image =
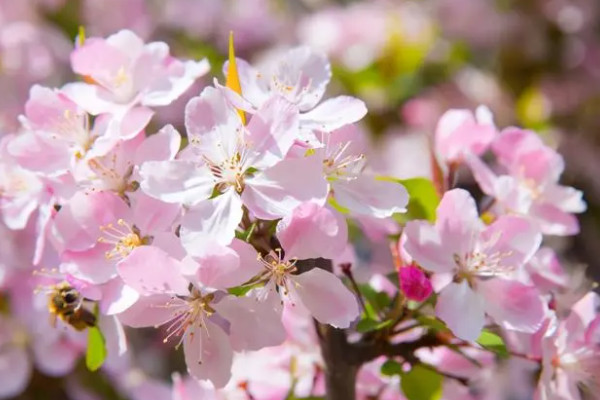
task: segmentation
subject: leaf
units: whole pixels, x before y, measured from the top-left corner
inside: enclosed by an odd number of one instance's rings
[[[401,389],[408,400],[436,400],[441,399],[442,393],[442,384],[443,378],[440,374],[421,365],[416,365],[407,373],[402,375],[401,380]]]
[[[395,361],[390,359],[391,360],[386,360],[382,365],[380,370],[382,375],[389,376],[399,375],[403,374],[403,370],[401,364]]]
[[[503,340],[500,336],[488,330],[484,329],[479,337],[476,342],[486,349],[491,351],[495,353],[499,356],[504,358],[509,356],[509,353]]]
[[[255,284],[253,285],[238,286],[227,289],[228,293],[238,297],[244,296],[251,290],[259,285]]]
[[[364,318],[357,323],[356,330],[361,333],[364,333],[381,329],[390,326],[393,322],[391,319],[380,322],[370,318]]]
[[[391,177],[383,176],[379,176],[378,179],[388,181],[396,182],[402,184],[408,192],[409,196],[409,202],[407,208],[407,212],[403,214],[397,214],[394,216],[400,223],[404,223],[410,220],[419,219],[423,219],[434,223],[436,216],[436,209],[440,201],[439,195],[438,195],[433,182],[429,179],[421,177],[401,180]]]
[[[408,204],[406,216],[412,219],[425,219],[431,222],[434,222],[436,218],[436,209],[440,201],[438,194],[432,181],[425,178],[412,178],[410,179],[400,180],[409,193],[409,204]]]
[[[415,319],[422,325],[435,332],[445,332],[449,331],[449,330],[445,324],[440,320],[434,317],[426,316],[419,316]]]
[[[89,328],[88,335],[88,339],[86,355],[86,359],[85,359],[87,368],[91,371],[95,371],[100,368],[103,364],[107,356],[107,352],[105,344],[105,340],[103,335],[100,329],[96,326]]]
[[[233,36],[233,32],[230,32],[229,39],[229,51],[228,66],[226,80],[226,86],[234,91],[240,95],[242,94],[241,85],[239,79],[235,55],[234,43]],[[243,124],[245,125],[246,121],[244,112],[242,110],[238,110],[241,119]]]

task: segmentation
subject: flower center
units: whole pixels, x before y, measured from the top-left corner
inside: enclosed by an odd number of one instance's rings
[[[329,153],[323,161],[323,169],[328,178],[334,180],[340,179],[345,180],[353,180],[361,173],[365,166],[366,162],[366,157],[362,154],[344,154],[347,152],[350,142],[338,145],[333,151]]]
[[[217,189],[221,192],[225,191],[229,187],[233,187],[238,193],[242,193],[245,187],[244,178],[245,173],[242,169],[242,155],[240,152],[236,152],[233,156],[225,160],[218,164],[213,162],[204,156],[204,158],[212,173],[217,180]]]
[[[268,281],[273,280],[277,286],[283,289],[283,293],[287,295],[289,291],[288,284],[288,276],[298,270],[295,264],[298,260],[294,259],[287,261],[282,259],[281,249],[277,249],[276,252],[272,252],[263,257],[262,255],[258,254],[258,259],[265,268],[265,272],[263,274],[263,280]]]
[[[98,240],[99,243],[109,244],[113,246],[113,248],[105,253],[106,260],[120,260],[126,257],[137,247],[147,244],[150,238],[146,237],[142,237],[138,228],[129,224],[122,219],[118,219],[116,227],[113,223],[99,227],[104,236],[101,236]]]
[[[203,295],[197,288],[193,287],[190,291],[189,296],[178,296],[174,298],[163,307],[170,308],[175,308],[174,317],[169,321],[170,323],[166,330],[168,335],[163,339],[164,344],[175,337],[180,337],[176,347],[182,343],[186,335],[195,336],[197,328],[205,328],[205,320],[217,312],[212,308],[211,304],[215,297],[213,293]]]

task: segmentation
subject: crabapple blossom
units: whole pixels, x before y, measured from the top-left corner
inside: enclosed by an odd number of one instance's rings
[[[493,121],[491,112],[486,106],[480,106],[476,109],[475,114],[468,110],[461,110],[455,109],[447,111],[442,115],[437,125],[435,133],[435,144],[437,153],[445,163],[453,163],[462,161],[465,152],[470,152],[474,154],[479,155],[486,151],[488,147],[497,135],[496,128]]]
[[[327,15],[343,17],[341,22],[321,40],[334,45],[338,60],[330,65],[327,55],[302,45],[289,49],[262,49],[262,59],[252,58],[251,44],[269,42],[277,26],[291,25],[292,19],[264,20],[289,7],[268,8],[266,0],[253,0],[250,7],[200,5],[178,0],[168,5],[143,1],[110,3],[123,14],[113,20],[108,12],[86,26],[96,35],[122,23],[127,27],[107,37],[86,37],[82,26],[73,48],[63,52],[78,80],[63,84],[14,79],[23,111],[1,109],[0,177],[0,397],[38,398],[38,380],[75,399],[95,399],[100,395],[145,400],[189,400],[195,398],[219,400],[383,400],[532,398],[537,385],[536,400],[581,400],[599,388],[600,304],[593,285],[560,247],[569,245],[543,235],[572,236],[580,230],[576,214],[586,210],[582,192],[559,182],[566,162],[532,130],[497,128],[488,107],[468,108],[475,103],[493,104],[498,121],[509,120],[506,105],[494,101],[485,72],[472,67],[447,69],[456,76],[447,93],[462,89],[469,98],[440,102],[436,95],[417,92],[429,80],[430,63],[458,55],[451,38],[430,49],[434,31],[420,4],[360,6],[334,9]],[[44,54],[17,54],[19,49],[42,52],[45,46],[11,46],[11,34],[20,30],[1,28],[16,15],[29,26],[38,19],[39,2],[58,21],[77,13],[59,0],[8,3],[0,5],[0,85],[18,74],[17,66],[44,77]],[[221,38],[232,26],[241,27],[244,59],[236,59],[232,32],[228,59],[222,66],[225,78],[199,79],[209,72],[208,62],[176,59],[166,43],[141,39],[166,34],[174,54],[206,54],[217,61]],[[185,7],[199,8],[221,21],[192,27]],[[517,101],[518,117],[530,128],[532,107],[522,95]],[[368,119],[364,100],[343,94],[344,88],[374,104]],[[81,10],[91,19],[97,6],[86,0]],[[475,182],[463,178],[462,165],[470,168]],[[584,248],[594,235],[588,235],[576,245]],[[155,17],[168,14],[156,31]],[[3,120],[10,113],[21,128]],[[440,104],[456,106],[444,113]],[[369,14],[359,24],[360,10]],[[361,66],[349,72],[342,65]]]
[[[193,242],[197,233],[214,235],[224,244],[230,242],[243,215],[242,206],[246,206],[254,216],[264,219],[275,219],[284,216],[305,200],[323,204],[326,196],[326,183],[321,174],[321,164],[315,157],[285,158],[297,132],[297,118],[284,98],[274,97],[268,102],[252,117],[247,126],[243,125],[238,113],[221,92],[213,88],[205,88],[199,97],[192,99],[186,107],[186,123],[190,144],[176,160],[164,162],[145,162],[140,171],[142,177],[141,188],[148,194],[164,201],[191,206],[182,223],[182,235],[184,243]],[[209,198],[215,190],[220,194],[213,198]],[[294,174],[302,169],[303,175]]]
[[[297,47],[275,57],[256,69],[242,59],[236,59],[244,102],[235,101],[240,108],[250,112],[260,108],[275,94],[281,95],[295,106],[299,115],[299,123],[300,131],[297,140],[314,144],[318,143],[316,132],[328,132],[356,122],[363,118],[367,111],[364,103],[359,99],[348,96],[340,96],[329,99],[319,104],[324,94],[331,77],[331,67],[324,54],[314,51],[308,47]],[[224,69],[228,68],[228,64],[224,64]]]
[[[512,277],[533,255],[540,245],[541,235],[526,219],[510,216],[502,216],[486,228],[479,218],[474,199],[464,189],[453,189],[445,194],[437,209],[437,218],[435,224],[422,221],[410,221],[403,230],[406,237],[404,244],[405,251],[420,265],[429,271],[447,276],[446,283],[440,291],[435,312],[458,337],[468,340],[475,340],[485,324],[485,314],[489,315],[497,323],[511,329],[533,332],[539,328],[544,314],[543,306],[535,287],[525,285]]]
[[[207,61],[181,61],[172,57],[167,44],[163,42],[154,42],[146,44],[134,33],[128,30],[122,30],[105,39],[101,38],[88,38],[71,53],[71,62],[74,72],[87,78],[91,83],[70,83],[63,88],[67,96],[93,115],[108,113],[122,115],[129,112],[132,107],[139,105],[149,107],[169,105],[191,86],[194,80],[208,72],[209,66]]]
[[[582,198],[582,192],[571,187],[561,185],[557,182],[564,169],[564,162],[561,156],[542,142],[534,132],[513,128],[509,128],[501,132],[492,145],[492,149],[502,167],[507,172],[499,176],[495,173],[477,157],[473,155],[467,156],[467,162],[483,192],[493,198],[499,213],[512,213],[526,216],[537,223],[542,233],[550,235],[573,235],[579,231],[579,224],[573,213],[580,213],[586,210],[586,205]]]
[[[591,292],[574,305],[570,315],[564,321],[559,321],[552,315],[542,338],[542,370],[536,395],[536,399],[543,400],[582,399],[580,388],[585,392],[594,393],[600,383],[600,319],[598,312],[600,301],[597,294]]]

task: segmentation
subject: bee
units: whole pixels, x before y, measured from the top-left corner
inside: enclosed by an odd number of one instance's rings
[[[95,327],[97,322],[96,316],[90,311],[83,307],[83,303],[84,299],[78,291],[65,282],[53,286],[48,295],[48,310],[51,315],[51,326],[55,326],[57,317],[77,330],[82,331],[89,327]]]

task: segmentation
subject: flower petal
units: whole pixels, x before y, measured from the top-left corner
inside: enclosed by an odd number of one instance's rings
[[[500,278],[495,278],[478,282],[477,291],[485,300],[485,307],[486,311],[497,323],[506,328],[520,331],[528,333],[535,333],[541,326],[545,313],[544,305],[536,288],[532,286],[528,286],[519,282]]]
[[[357,214],[372,216],[378,218],[385,218],[399,212],[405,212],[408,201],[408,194],[403,185],[393,182],[378,180],[371,176],[360,175],[355,179],[346,181],[342,180],[337,180],[332,183],[333,193],[337,202],[342,206]]]
[[[444,288],[439,295],[436,306],[436,315],[446,323],[446,324],[456,336],[464,340],[474,341],[478,338],[485,323],[485,305],[483,297],[472,290],[466,280],[459,283],[451,283]]]
[[[315,319],[322,323],[331,325],[337,328],[347,328],[358,317],[359,313],[357,300],[355,296],[342,282],[338,277],[331,273],[319,268],[314,268],[311,270],[293,277],[293,282],[290,288],[290,295],[293,301],[297,299],[307,308]]]
[[[207,379],[211,381],[217,389],[226,385],[231,376],[231,368],[233,357],[233,353],[228,335],[219,327],[210,322],[206,322],[203,326],[195,326],[187,329],[194,329],[194,334],[187,332],[184,341],[184,354],[189,373],[197,379],[202,380]]]
[[[123,281],[141,294],[167,293],[176,294],[187,294],[189,282],[181,274],[182,267],[180,262],[161,249],[153,246],[142,246],[135,249],[124,259],[117,266],[117,270]]]
[[[291,257],[302,259],[321,257],[331,259],[339,255],[344,249],[347,243],[348,235],[346,222],[342,215],[327,208],[310,202],[301,204],[290,214],[284,217],[277,225],[277,237],[286,253]]]
[[[189,161],[179,160],[174,160],[170,161],[152,161],[144,163],[141,167],[140,174],[142,178],[141,187],[144,192],[151,196],[163,201],[171,203],[180,203],[190,205],[197,204],[202,201],[208,199],[212,193],[215,183],[213,176],[208,167],[203,165],[199,166]]]

